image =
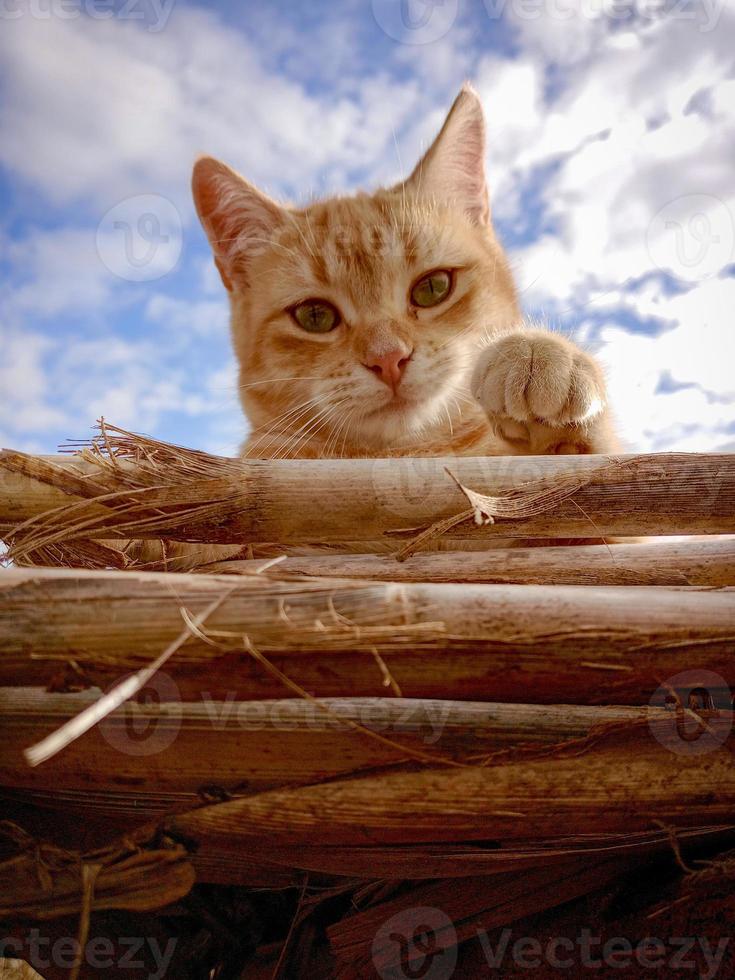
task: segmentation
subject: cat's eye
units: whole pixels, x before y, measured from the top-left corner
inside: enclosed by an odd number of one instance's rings
[[[290,309],[290,313],[298,325],[310,333],[328,333],[340,324],[340,316],[336,308],[325,300],[307,300]]]
[[[425,308],[437,305],[448,297],[452,287],[452,274],[446,270],[435,270],[423,276],[412,287],[410,295],[411,302],[414,306]]]

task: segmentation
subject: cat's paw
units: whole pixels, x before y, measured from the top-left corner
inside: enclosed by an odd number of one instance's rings
[[[601,371],[593,359],[560,336],[542,331],[529,331],[504,335],[482,350],[471,383],[473,393],[490,418],[515,420],[520,423],[540,423],[555,427],[578,426],[589,422],[601,414],[605,406],[605,389]]]

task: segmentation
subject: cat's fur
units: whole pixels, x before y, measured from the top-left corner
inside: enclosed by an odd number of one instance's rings
[[[523,323],[508,262],[491,224],[484,170],[484,122],[480,100],[469,86],[463,87],[435,141],[406,182],[374,193],[327,199],[299,209],[276,204],[219,161],[203,157],[194,165],[193,196],[230,301],[232,336],[240,370],[240,397],[252,428],[243,454],[258,457],[313,457],[411,455],[490,455],[612,451],[616,448],[602,373],[594,359],[558,334]],[[328,334],[311,334],[297,324],[289,311],[301,301],[318,298],[330,302],[342,315],[342,323]],[[454,286],[447,300],[426,310],[413,307],[409,299],[411,287],[424,272],[452,269]],[[403,376],[395,389],[376,366],[387,355],[401,357]]]

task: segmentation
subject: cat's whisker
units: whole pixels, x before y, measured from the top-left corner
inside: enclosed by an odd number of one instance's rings
[[[360,432],[359,431],[363,421],[368,411],[368,408],[363,408],[363,410],[357,414],[357,418],[355,427],[356,431]]]
[[[263,426],[258,427],[255,431],[257,432],[267,427],[269,430],[273,425],[284,421],[291,416],[300,412],[311,405],[320,401],[326,397],[326,393],[313,396],[308,399],[286,409],[276,417],[268,420]]]
[[[346,398],[334,403],[330,403],[310,418],[293,433],[292,433],[288,443],[288,452],[292,451],[298,448],[305,440],[310,438],[317,428],[319,428],[321,422],[326,422],[347,400]]]
[[[339,440],[349,421],[348,417],[344,417],[341,421],[335,435],[330,454],[334,458],[341,458],[337,448]]]
[[[475,407],[476,404],[474,400],[469,397],[465,398],[458,393],[450,396],[449,400],[458,418],[461,418],[462,414],[462,401],[469,407]]]
[[[317,432],[321,432],[321,430],[325,428],[327,425],[332,423],[333,417],[330,417],[330,418],[324,421],[319,427],[317,431]],[[325,457],[328,457],[329,453],[325,451],[324,454]],[[316,433],[312,434],[316,436]],[[340,408],[342,407],[341,405]]]
[[[335,433],[335,437],[332,446],[332,452],[335,457],[339,458],[339,455],[337,451],[337,446],[342,435],[345,434],[348,427],[353,416],[354,409],[342,417]]]
[[[449,427],[450,432],[450,436],[452,437],[454,436],[454,432],[452,420],[450,410],[448,405],[445,405],[445,410]]]
[[[336,434],[338,435],[341,429],[345,416],[343,415],[341,419],[333,429],[328,441]],[[327,421],[328,421],[330,425],[333,423],[338,411],[343,408],[345,403],[343,402]],[[325,428],[325,424],[323,424],[319,429]],[[325,455],[329,455],[326,452]]]
[[[346,422],[347,416],[344,416],[337,425],[336,425],[325,446],[324,453],[326,457],[331,458],[331,454],[336,451],[336,447],[339,436]]]
[[[320,398],[310,405],[284,419],[279,420],[276,426],[271,428],[271,438],[266,442],[266,446],[272,444],[280,438],[286,438],[288,444],[317,417],[330,407],[331,401],[331,395],[327,395]],[[297,427],[292,431],[284,431],[284,429],[292,428]],[[322,404],[327,401],[327,406]],[[312,413],[317,412],[317,416]],[[307,417],[302,419],[303,415]]]
[[[319,394],[286,410],[274,419],[270,420],[268,424],[255,430],[256,434],[266,427],[266,430],[250,448],[261,445],[268,435],[280,426],[291,424],[301,416],[308,412],[311,407],[318,408],[319,404],[346,390],[347,385],[342,384],[336,386],[332,391]],[[273,437],[266,444],[273,442]],[[281,434],[276,432],[274,438]],[[308,420],[304,424],[308,424]]]
[[[248,388],[265,384],[271,384],[292,381],[304,381],[323,380],[323,378],[319,376],[301,376],[297,375],[297,376],[264,379],[246,384],[237,386],[238,390],[244,390]]]
[[[347,439],[351,431],[353,423],[356,417],[357,413],[356,409],[353,408],[348,414],[348,423],[344,429],[344,433],[341,446],[339,453],[339,458],[343,458],[347,443]]]
[[[323,430],[329,427],[342,406],[340,405],[335,405],[328,411],[323,413],[322,417],[317,419],[313,425],[305,435],[295,443],[294,439],[290,441],[284,453],[284,459],[287,454],[295,457],[297,451],[305,441],[307,445],[315,440]],[[318,453],[320,457],[326,456],[323,450]]]
[[[263,444],[268,445],[281,433],[277,431],[279,427],[299,419],[299,417],[307,413],[311,407],[317,407],[328,396],[322,395],[310,399],[286,411],[268,422],[266,426],[259,427],[255,432],[259,432],[265,427],[265,431],[255,442],[248,445],[248,453]],[[268,439],[269,434],[273,437]]]
[[[359,414],[357,408],[353,408],[348,417],[348,424],[344,436],[341,450],[340,451],[340,458],[342,458],[347,450],[348,439],[351,434],[353,427],[359,416],[360,420],[364,415],[366,410],[365,409]]]
[[[335,404],[328,406],[301,427],[278,452],[273,458],[284,458],[288,455],[295,452],[306,440],[310,441],[331,419],[350,398],[343,398]]]

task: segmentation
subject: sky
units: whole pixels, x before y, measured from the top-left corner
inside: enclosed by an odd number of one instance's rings
[[[198,3],[181,0],[0,0],[0,445],[32,452],[53,452],[66,438],[84,438],[100,414],[119,426],[211,452],[236,454],[247,428],[238,404],[226,298],[190,200],[189,181],[193,159],[202,152],[218,156],[280,200],[302,203],[316,196],[378,186],[405,176],[432,138],[464,79],[472,80],[483,100],[488,124],[487,163],[494,222],[511,256],[525,311],[597,353],[605,368],[621,435],[631,452],[735,449],[735,0],[336,0]]]

